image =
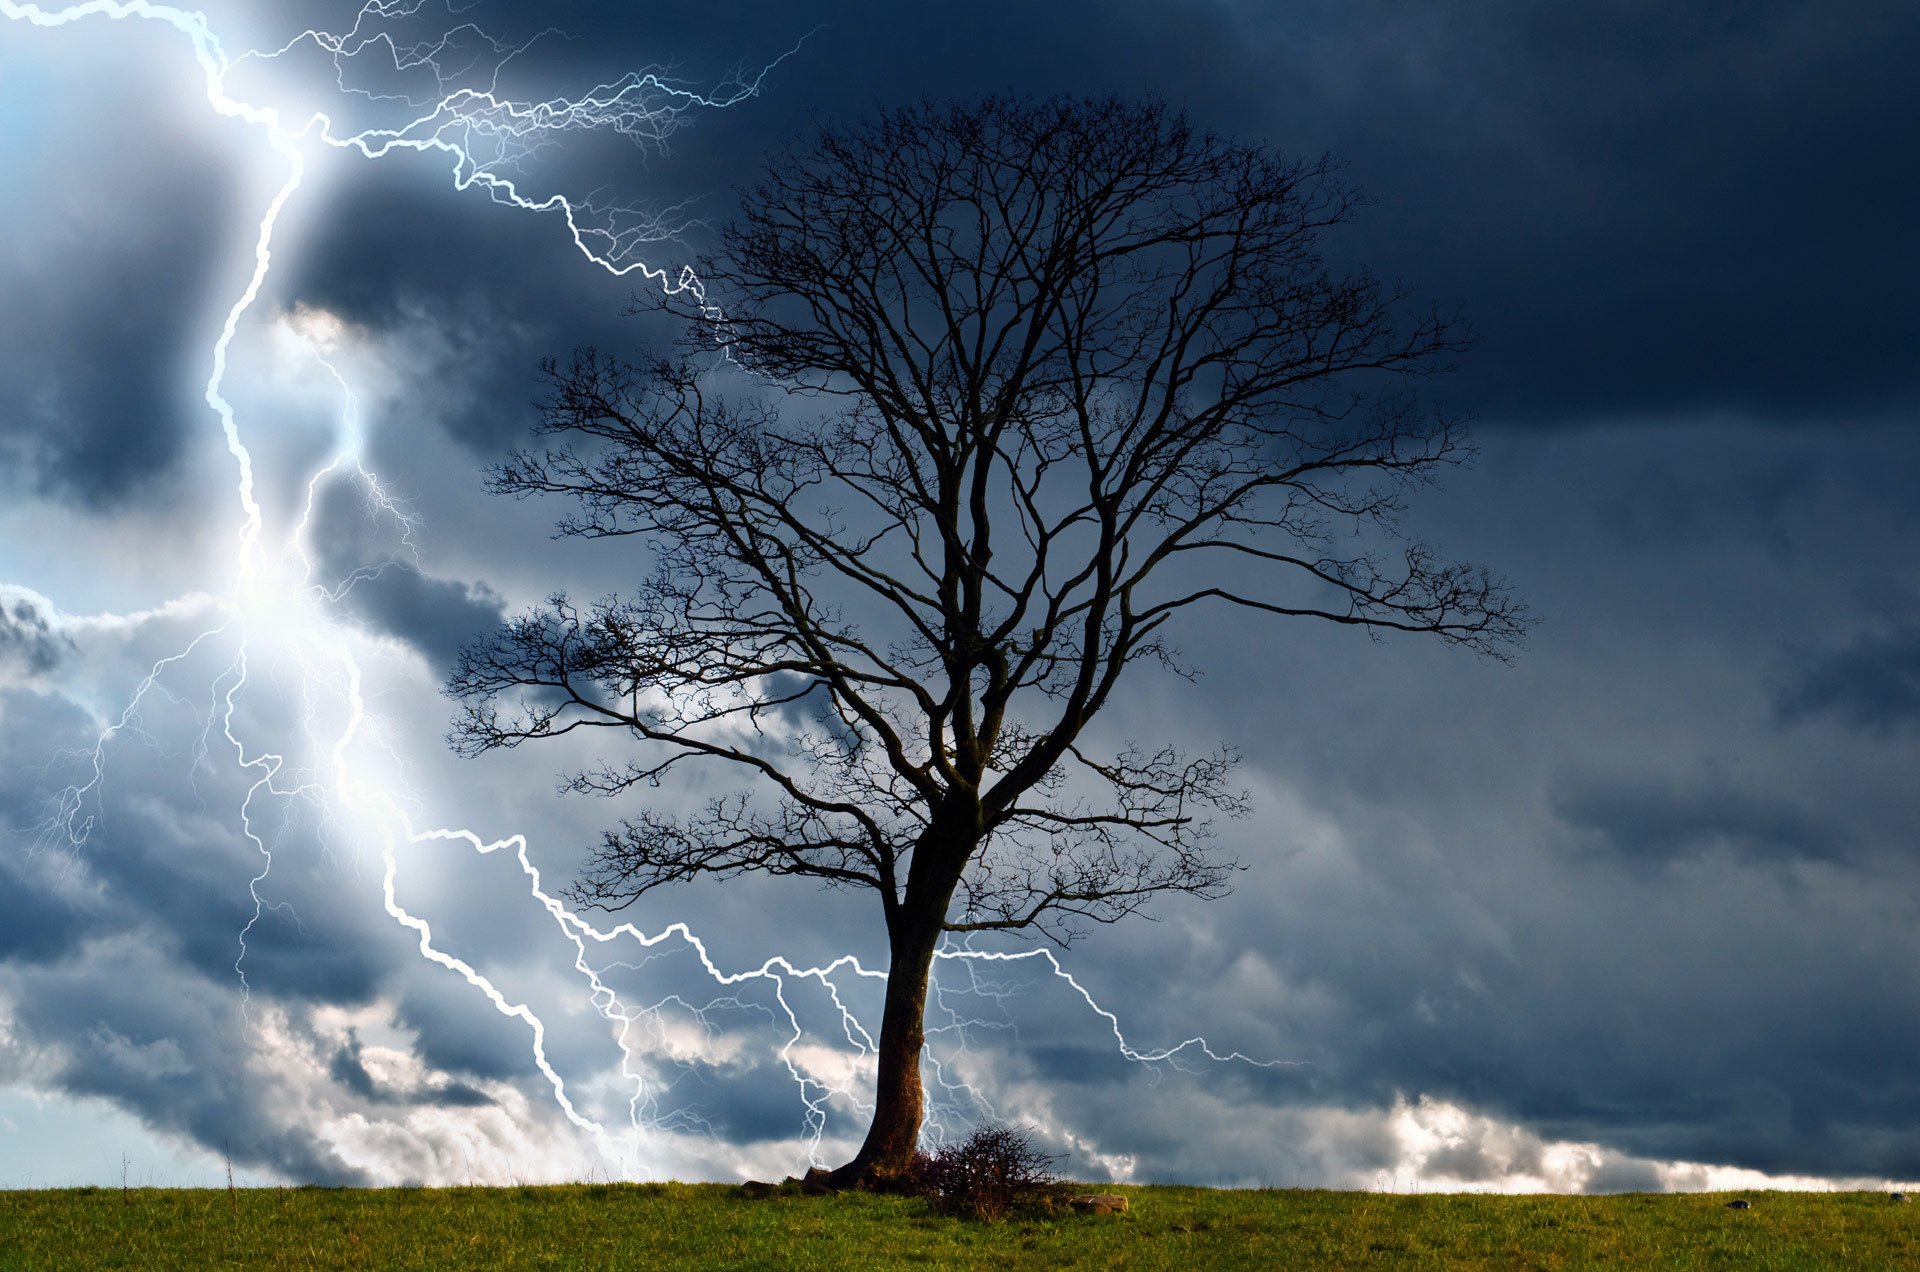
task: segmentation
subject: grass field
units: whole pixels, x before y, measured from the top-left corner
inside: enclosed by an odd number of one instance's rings
[[[725,1185],[647,1184],[387,1190],[267,1189],[239,1190],[88,1189],[0,1192],[0,1268],[333,1268],[792,1269],[937,1268],[1402,1269],[1841,1269],[1920,1268],[1920,1205],[1894,1205],[1882,1194],[1756,1193],[1748,1210],[1727,1209],[1727,1194],[1584,1197],[1408,1195],[1292,1190],[1220,1191],[1170,1187],[1127,1187],[1132,1212],[1110,1218],[1076,1215],[985,1224],[939,1217],[915,1200],[861,1195],[745,1199]]]

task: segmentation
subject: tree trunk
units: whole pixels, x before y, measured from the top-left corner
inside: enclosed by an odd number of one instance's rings
[[[921,1062],[924,1045],[924,1013],[931,967],[945,918],[943,905],[938,912],[907,917],[891,938],[891,960],[879,1037],[875,1113],[866,1140],[853,1160],[832,1173],[834,1186],[885,1190],[897,1185],[909,1168],[916,1150],[924,1109]]]

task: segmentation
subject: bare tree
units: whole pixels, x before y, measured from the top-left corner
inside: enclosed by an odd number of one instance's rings
[[[1298,161],[1202,132],[1158,102],[990,98],[885,111],[774,160],[700,272],[708,291],[662,302],[689,320],[679,354],[625,363],[588,350],[544,367],[552,385],[540,431],[556,440],[491,472],[496,492],[572,496],[561,535],[643,537],[654,567],[627,595],[581,607],[559,595],[462,656],[448,690],[465,701],[454,743],[469,754],[598,726],[644,739],[643,758],[574,774],[572,789],[616,795],[699,761],[732,767],[741,788],[682,821],[646,810],[606,834],[575,892],[614,909],[665,883],[753,871],[875,891],[892,952],[879,1039],[876,1115],[862,1149],[834,1176],[842,1185],[884,1185],[909,1165],[922,1122],[923,1019],[930,966],[944,934],[1034,928],[1056,938],[1133,913],[1159,892],[1219,896],[1237,865],[1214,850],[1209,815],[1244,811],[1227,752],[1191,757],[1156,742],[1097,753],[1086,731],[1133,665],[1148,659],[1185,673],[1166,637],[1173,619],[1199,608],[1416,632],[1498,656],[1526,621],[1500,582],[1403,535],[1402,494],[1466,455],[1460,421],[1417,409],[1407,383],[1460,347],[1457,325],[1437,311],[1400,318],[1401,299],[1367,276],[1330,274],[1317,244],[1357,203],[1326,161]]]

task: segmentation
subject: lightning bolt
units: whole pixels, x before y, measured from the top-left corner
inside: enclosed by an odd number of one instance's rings
[[[186,599],[213,609],[213,621],[176,652],[156,661],[84,758],[85,778],[63,791],[39,841],[79,852],[101,817],[110,748],[121,736],[144,736],[141,706],[205,649],[232,648],[216,675],[194,762],[222,744],[247,781],[236,819],[261,864],[246,886],[254,911],[238,935],[235,965],[245,1011],[247,938],[270,909],[298,918],[264,893],[275,858],[260,801],[309,804],[329,826],[353,817],[381,842],[382,898],[388,916],[416,936],[420,957],[457,975],[531,1035],[533,1061],[566,1119],[611,1163],[638,1161],[647,1131],[702,1126],[696,1113],[659,1114],[662,1079],[642,1063],[665,1010],[677,1006],[703,1022],[718,1008],[760,1011],[784,1037],[776,1052],[799,1092],[802,1125],[815,1165],[835,1101],[865,1113],[860,1084],[878,1052],[852,1001],[855,986],[883,982],[887,973],[846,954],[820,966],[801,966],[779,955],[745,971],[726,971],[683,921],[649,933],[630,923],[597,928],[546,889],[522,834],[490,841],[466,829],[417,829],[387,776],[398,762],[377,769],[356,758],[361,746],[384,747],[366,703],[362,669],[329,607],[393,561],[357,568],[335,584],[319,582],[310,539],[319,493],[331,480],[350,479],[373,507],[401,525],[401,553],[412,555],[414,522],[365,462],[359,409],[346,377],[313,340],[315,358],[342,400],[331,455],[308,473],[298,517],[283,543],[268,542],[251,453],[225,388],[232,345],[270,275],[281,214],[300,191],[311,146],[351,151],[372,162],[402,151],[441,156],[456,191],[479,190],[495,203],[560,219],[578,252],[596,268],[693,298],[712,320],[723,321],[691,267],[674,271],[650,263],[646,249],[677,237],[686,209],[526,192],[525,161],[567,134],[600,131],[657,147],[694,111],[725,109],[757,94],[767,73],[794,50],[719,91],[701,92],[652,72],[628,74],[578,96],[523,103],[501,94],[501,72],[533,43],[505,44],[465,21],[428,40],[408,40],[402,29],[426,10],[426,0],[366,0],[344,33],[307,29],[276,48],[228,57],[203,14],[143,0],[92,0],[60,9],[0,0],[0,18],[44,29],[97,20],[153,23],[183,40],[201,72],[211,111],[255,129],[285,172],[257,222],[246,283],[223,315],[203,393],[235,468],[238,515],[236,582],[224,600]],[[511,852],[530,892],[572,948],[593,1005],[612,1027],[627,1099],[627,1129],[617,1133],[583,1109],[549,1055],[547,1024],[471,963],[439,947],[429,923],[397,899],[402,848],[460,844],[479,856]],[[1141,1049],[1050,950],[988,951],[961,945],[940,949],[937,965],[965,975],[958,989],[936,974],[933,998],[948,1022],[929,1031],[963,1055],[976,1032],[1013,1029],[1011,1018],[966,1016],[955,1003],[963,995],[1005,1005],[996,972],[1037,960],[1108,1026],[1122,1057],[1153,1069],[1189,1067],[1196,1058],[1274,1068],[1286,1063],[1217,1051],[1199,1036],[1162,1049]],[[339,93],[405,116],[389,126],[344,130],[327,111],[291,119],[228,88],[236,74],[310,49],[330,62]],[[246,740],[238,705],[253,683],[254,662],[285,658],[298,666],[307,761],[296,765],[289,749]],[[690,953],[717,996],[701,1004],[673,994],[640,1008],[625,1003],[607,979],[670,951]],[[942,1135],[948,1106],[994,1110],[987,1097],[929,1052],[936,1098],[928,1133]],[[817,1031],[849,1057],[836,1076],[802,1059],[798,1049]],[[804,985],[825,998],[830,1030],[809,1031],[794,992]],[[376,72],[398,82],[425,76],[431,92],[367,86]],[[341,720],[330,733],[317,724],[321,697]],[[772,994],[772,1007],[751,1005],[741,993],[758,985]]]

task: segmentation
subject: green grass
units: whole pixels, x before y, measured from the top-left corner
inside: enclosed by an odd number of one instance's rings
[[[1920,1268],[1920,1205],[1893,1205],[1881,1194],[1756,1193],[1749,1211],[1728,1210],[1726,1194],[1543,1197],[1415,1196],[1319,1191],[1125,1187],[1132,1213],[1110,1218],[1075,1215],[984,1224],[939,1217],[915,1200],[859,1195],[746,1200],[724,1185],[602,1185],[550,1187],[370,1190],[282,1189],[219,1190],[89,1189],[0,1192],[0,1268],[335,1268],[792,1269],[935,1268],[1404,1269],[1837,1269]]]

